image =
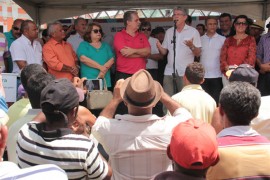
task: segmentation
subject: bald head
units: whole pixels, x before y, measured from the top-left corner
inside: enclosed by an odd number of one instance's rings
[[[21,25],[24,20],[20,19],[16,19],[13,23],[12,28],[12,34],[15,39],[19,38],[21,35]]]

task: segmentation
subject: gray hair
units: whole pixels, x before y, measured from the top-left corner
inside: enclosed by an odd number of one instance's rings
[[[34,21],[30,20],[26,20],[22,22],[21,27],[21,32],[24,33],[24,31],[29,29],[29,24],[32,24],[30,23],[35,24]]]
[[[81,20],[85,21],[86,23],[87,21],[87,20],[81,17],[78,17],[78,18],[74,20],[74,24],[75,26],[78,25]]]
[[[137,11],[126,11],[124,14],[123,19],[125,27],[127,26],[127,21],[131,21],[132,19],[132,14],[133,14],[137,15],[138,14]]]
[[[173,12],[177,10],[181,11],[183,14],[184,15],[188,15],[185,9],[181,7],[178,6],[173,8]]]
[[[58,25],[62,26],[62,24],[58,21],[51,23],[48,25],[48,35],[51,36],[55,31],[55,27]]]

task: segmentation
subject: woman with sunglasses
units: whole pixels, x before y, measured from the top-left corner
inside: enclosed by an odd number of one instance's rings
[[[221,71],[223,74],[223,84],[226,85],[228,81],[228,79],[226,75],[225,74],[230,68],[236,65],[237,66],[241,64],[249,64],[252,66],[256,65],[255,64],[256,56],[256,42],[253,36],[248,35],[247,32],[249,28],[249,21],[246,15],[240,15],[235,18],[235,19],[233,23],[233,28],[235,32],[233,36],[228,37],[225,41],[223,46],[221,50],[221,54],[220,61]]]
[[[79,46],[77,50],[77,56],[79,57],[81,64],[80,73],[81,77],[85,77],[88,79],[90,79],[105,78],[107,86],[107,87],[111,87],[111,84],[110,69],[114,62],[114,56],[113,52],[111,48],[107,43],[103,42],[101,42],[103,36],[103,32],[101,27],[99,24],[95,23],[90,23],[92,24],[89,24],[86,32],[84,36],[84,40]]]

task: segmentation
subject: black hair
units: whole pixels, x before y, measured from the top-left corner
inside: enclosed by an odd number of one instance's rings
[[[197,24],[196,27],[200,27],[199,26],[203,28],[203,31],[207,30],[206,29],[204,24]]]
[[[26,90],[28,94],[29,100],[31,104],[32,108],[40,108],[40,99],[42,90],[53,80],[56,79],[52,75],[45,72],[41,72],[33,75],[29,78],[27,85],[28,83]]]
[[[245,15],[240,15],[238,16],[234,19],[232,28],[233,32],[232,36],[233,35],[237,34],[236,33],[235,27],[234,26],[237,21],[237,20],[241,18],[241,19],[245,19],[247,24],[246,32],[244,33],[249,34],[249,30],[250,22],[249,18]]]
[[[21,74],[21,82],[25,90],[26,90],[28,86],[27,87],[28,83],[27,82],[29,78],[33,75],[44,72],[46,72],[46,70],[41,66],[43,65],[37,64],[30,64],[26,66],[22,69]]]
[[[219,20],[220,19],[224,17],[229,17],[230,20],[232,20],[232,18],[231,14],[227,13],[223,13],[219,16]]]
[[[252,119],[256,117],[258,114],[259,109],[261,102],[261,98],[259,90],[250,84],[246,82],[242,82],[236,81],[230,83],[223,88],[221,92],[219,100],[220,106],[223,110],[226,115],[227,115],[228,119],[232,124],[233,126],[240,125],[249,125]]]

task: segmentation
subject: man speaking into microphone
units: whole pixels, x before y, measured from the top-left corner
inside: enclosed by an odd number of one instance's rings
[[[194,28],[185,24],[185,20],[187,19],[187,15],[186,10],[180,7],[173,8],[173,22],[174,20],[176,30],[175,37],[176,46],[175,51],[175,67],[177,87],[178,91],[181,91],[183,87],[183,76],[185,72],[186,66],[194,61],[194,56],[200,56],[201,50],[201,43],[200,36],[197,30]],[[166,32],[164,40],[162,45],[157,41],[157,46],[159,50],[162,55],[166,55],[168,52],[168,56],[167,58],[168,62],[165,68],[164,74],[164,78],[163,83],[164,91],[171,96],[174,94],[173,78],[172,74],[174,73],[173,63],[174,65],[174,55],[173,42],[172,44],[174,33],[174,27],[170,27]]]

